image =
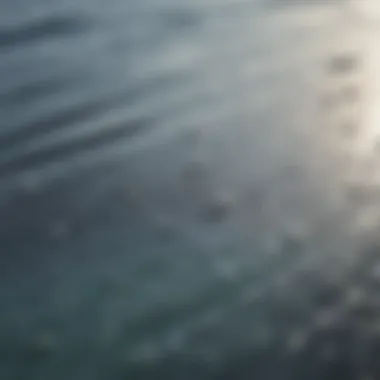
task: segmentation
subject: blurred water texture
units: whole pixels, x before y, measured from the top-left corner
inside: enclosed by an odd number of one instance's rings
[[[0,9],[0,379],[168,379],[375,379],[379,377],[380,334],[379,315],[380,263],[378,251],[378,105],[379,90],[377,40],[379,30],[374,15],[376,4],[366,1],[367,13],[359,13],[353,1],[227,0],[75,0],[1,0]]]

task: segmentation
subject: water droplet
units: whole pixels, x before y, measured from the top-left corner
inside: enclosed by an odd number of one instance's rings
[[[327,110],[331,110],[336,107],[337,103],[337,100],[335,94],[327,93],[329,94],[324,94],[321,98],[321,104],[323,108]]]
[[[54,239],[58,239],[66,237],[69,234],[70,230],[69,226],[67,222],[63,220],[59,220],[52,222],[50,225],[50,234]]]
[[[340,316],[337,310],[333,309],[334,308],[330,308],[321,311],[317,313],[315,317],[314,324],[317,329],[327,329],[335,325],[338,321]]]
[[[359,63],[358,58],[356,54],[352,52],[345,52],[347,53],[342,53],[331,58],[329,62],[328,63],[328,71],[332,73],[334,75],[339,74],[343,74],[352,71],[356,68],[357,68]]]
[[[126,358],[128,363],[129,362],[139,363],[144,362],[151,362],[155,361],[159,358],[161,354],[161,350],[159,346],[158,345],[154,343],[149,341],[150,342],[143,342],[138,345],[133,351],[128,353]]]
[[[216,195],[207,203],[206,203],[201,211],[201,219],[208,223],[218,223],[224,220],[228,215],[230,213],[234,203],[233,197],[228,194],[221,193]]]
[[[351,121],[347,121],[343,123],[340,127],[343,139],[344,138],[353,138],[355,135],[358,129],[358,127],[356,123],[352,120]]]
[[[174,221],[164,215],[161,215],[157,217],[156,216],[154,222],[157,235],[158,239],[163,242],[167,242],[173,240],[174,236],[175,238],[176,229]]]
[[[254,333],[254,342],[258,349],[263,349],[269,346],[272,342],[274,338],[274,334],[270,327],[265,325],[259,325],[258,324],[257,329]]]
[[[232,280],[236,278],[238,270],[237,269],[237,263],[230,260],[227,260],[219,259],[216,264],[216,271],[218,275],[222,278],[226,280]]]
[[[332,362],[336,358],[338,354],[337,349],[332,343],[326,343],[322,345],[319,350],[319,355],[321,359],[327,362]]]
[[[191,161],[186,164],[182,170],[182,176],[185,181],[189,181],[190,182],[196,181],[203,180],[206,175],[206,170],[204,163],[200,161]]]
[[[309,338],[309,333],[305,330],[299,329],[301,330],[297,330],[293,331],[288,335],[286,345],[287,343],[287,347],[290,352],[298,352],[302,350],[306,345]]]
[[[358,87],[354,86],[347,86],[341,90],[341,96],[344,101],[348,103],[351,103],[356,102],[359,100],[360,92]]]
[[[58,341],[56,336],[54,333],[47,331],[43,331],[45,332],[40,333],[34,343],[34,346],[35,350],[42,352],[50,352],[55,350],[58,346]]]

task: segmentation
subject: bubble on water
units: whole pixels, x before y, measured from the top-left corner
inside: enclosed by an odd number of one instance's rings
[[[236,279],[238,275],[238,267],[237,262],[231,259],[217,259],[215,266],[215,269],[218,276],[223,279],[231,281],[232,280]]]
[[[249,304],[247,305],[255,304],[260,302],[264,299],[267,294],[265,290],[265,289],[256,285],[248,287],[241,292],[241,296],[240,301],[241,299],[241,304],[245,305]]]
[[[233,196],[231,194],[223,192],[218,192],[220,193],[215,194],[212,199],[207,202],[203,207],[201,211],[201,215],[200,216],[203,221],[207,223],[218,223],[224,220],[228,216],[235,204]]]
[[[164,10],[166,12],[162,12],[161,16],[166,27],[173,29],[177,33],[183,28],[188,29],[194,27],[199,24],[200,20],[200,14],[197,12],[192,12],[188,9],[184,10],[175,8],[175,9]]]
[[[347,179],[345,183],[344,195],[348,202],[353,205],[360,205],[358,206],[364,205],[368,202],[369,198],[369,189],[366,183],[359,179]]]
[[[303,218],[303,219],[293,221],[289,220],[286,224],[286,226],[284,230],[284,237],[293,241],[301,242],[305,242],[309,239],[312,234],[312,227],[310,223],[310,222]]]
[[[358,126],[356,122],[352,120],[348,121],[346,121],[341,124],[340,128],[342,135],[343,138],[348,139],[352,139],[356,134],[358,130]]]
[[[320,99],[320,102],[323,108],[327,110],[331,110],[337,106],[338,100],[336,94],[332,93],[325,93],[327,94],[323,94]]]
[[[360,91],[359,87],[354,85],[350,85],[342,88],[341,91],[340,95],[342,99],[343,100],[347,103],[351,103],[356,102],[360,99]]]
[[[260,349],[264,349],[270,346],[273,342],[275,338],[275,332],[270,326],[263,323],[256,323],[258,325],[254,326],[253,337],[253,342],[256,348]]]
[[[164,339],[163,344],[163,349],[167,352],[177,352],[181,351],[184,347],[186,339],[186,331],[185,329],[173,328],[167,335]]]
[[[187,162],[182,169],[182,177],[184,181],[189,184],[193,184],[204,180],[207,176],[206,166],[205,163],[200,160],[194,160]]]
[[[370,271],[370,276],[375,280],[380,280],[380,262],[378,262],[373,265]]]
[[[263,248],[266,253],[271,256],[275,256],[281,253],[283,240],[281,238],[280,234],[274,234],[270,236],[267,236],[263,243]]]
[[[57,349],[58,347],[58,339],[56,335],[53,332],[49,331],[42,331],[37,337],[34,343],[34,350],[41,352],[47,352],[45,353],[51,352]]]
[[[181,142],[192,147],[197,145],[200,141],[201,140],[202,132],[200,129],[194,129],[194,128],[185,132],[183,136],[181,136]]]
[[[68,222],[62,219],[61,219],[50,222],[49,231],[51,237],[55,239],[59,239],[64,238],[68,236],[70,232],[70,226]]]
[[[146,341],[140,343],[136,345],[133,351],[127,353],[126,357],[126,361],[130,363],[150,363],[155,362],[161,358],[163,351],[160,345],[155,342],[151,341]]]
[[[296,353],[302,351],[305,347],[310,337],[310,332],[306,329],[297,329],[289,333],[286,340],[286,346],[289,352]]]
[[[332,327],[337,325],[341,319],[341,316],[338,309],[331,307],[332,308],[328,308],[318,311],[315,316],[314,321],[314,327],[318,330],[322,330],[329,329]]]
[[[333,362],[339,354],[337,347],[332,343],[330,342],[324,342],[318,350],[319,358],[327,362]]]
[[[360,302],[362,302],[361,301],[365,295],[365,289],[357,286],[349,289],[345,294],[345,298],[344,300],[346,305],[354,305]]]
[[[178,232],[177,227],[173,219],[167,215],[162,213],[159,214],[154,216],[153,220],[155,231],[159,240],[163,242],[165,242],[172,241],[175,237],[177,233]]]
[[[298,255],[304,252],[305,244],[309,236],[309,233],[306,225],[296,224],[298,225],[289,225],[284,232],[282,238],[282,244],[281,242],[282,247],[281,252],[287,254]]]
[[[359,62],[358,54],[354,52],[343,52],[335,56],[330,59],[327,64],[327,69],[332,75],[343,74],[349,73],[358,68]]]
[[[40,176],[34,173],[25,173],[18,179],[18,183],[22,190],[28,193],[36,193],[40,191],[43,185],[43,182]]]
[[[374,207],[372,206],[360,211],[356,217],[355,222],[356,229],[360,231],[370,231],[378,227],[380,219],[379,211]]]

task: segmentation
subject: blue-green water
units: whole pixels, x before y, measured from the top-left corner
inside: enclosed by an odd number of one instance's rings
[[[2,0],[0,12],[0,379],[106,380],[131,379],[376,379],[379,375],[379,260],[376,241],[377,213],[376,157],[368,146],[362,156],[358,147],[367,127],[363,116],[372,100],[367,95],[373,73],[366,65],[375,31],[344,2],[237,0],[48,1]]]

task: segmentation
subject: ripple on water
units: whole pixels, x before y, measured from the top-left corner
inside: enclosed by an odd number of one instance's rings
[[[47,18],[34,20],[32,22],[22,25],[18,25],[14,27],[0,28],[0,50],[9,49],[22,48],[24,44],[38,43],[42,43],[44,39],[49,39],[56,40],[62,38],[75,37],[90,30],[91,24],[91,20],[80,14],[61,14]]]
[[[50,234],[49,248],[28,249],[29,257],[55,252],[65,265],[60,270],[59,284],[50,288],[41,322],[52,313],[65,322],[64,333],[42,330],[29,347],[44,358],[54,356],[49,369],[37,363],[38,374],[49,373],[51,378],[110,378],[120,370],[115,378],[216,379],[352,379],[356,364],[352,360],[361,326],[378,317],[376,295],[359,296],[334,272],[330,282],[323,279],[338,266],[349,280],[354,277],[358,288],[368,292],[369,287],[359,283],[368,279],[376,259],[368,259],[360,275],[344,270],[350,252],[322,252],[325,247],[330,248],[330,239],[345,240],[346,236],[329,221],[317,239],[304,219],[295,224],[286,213],[303,202],[296,192],[294,207],[283,206],[262,229],[267,203],[274,205],[278,197],[288,203],[285,191],[297,190],[299,173],[288,171],[282,176],[294,187],[285,188],[272,166],[279,166],[275,159],[292,161],[293,155],[276,155],[289,131],[285,124],[290,115],[276,108],[289,93],[282,88],[297,89],[286,54],[293,56],[293,46],[287,46],[281,36],[284,25],[264,25],[267,19],[256,12],[256,2],[237,1],[201,1],[206,13],[200,17],[190,11],[153,2],[142,11],[129,14],[132,27],[125,20],[129,2],[123,2],[119,9],[112,1],[103,9],[109,18],[108,8],[116,7],[115,25],[104,24],[95,32],[98,21],[77,19],[66,14],[22,25],[17,29],[0,29],[0,51],[7,51],[49,40],[76,46],[74,63],[82,60],[95,67],[85,99],[77,102],[77,88],[65,89],[76,79],[63,77],[25,83],[0,97],[1,105],[14,104],[14,110],[22,109],[25,117],[0,135],[0,180],[6,181],[16,172],[28,172],[48,164],[73,158],[76,166],[89,149],[103,156],[106,147],[119,143],[124,154],[129,148],[126,142],[154,129],[158,137],[143,148],[135,148],[136,161],[121,160],[119,171],[94,169],[91,175],[80,174],[76,182],[71,171],[67,178],[43,185],[31,177],[3,210],[1,232],[16,239],[31,242],[39,235]],[[246,228],[248,237],[232,247],[226,255],[211,244],[188,246],[182,232],[182,212],[196,216],[192,223],[202,231],[191,236],[192,242],[214,233],[216,240],[239,238],[240,228]],[[346,80],[362,64],[356,51],[341,52],[341,46],[322,68],[329,79]],[[166,142],[183,126],[207,128],[214,123],[219,137],[209,139],[230,146],[227,154],[221,146],[202,145],[208,159],[203,161],[198,136],[190,136],[172,149]],[[349,108],[362,96],[358,84],[348,84],[326,94],[328,107],[337,112],[344,105]],[[44,104],[55,90],[64,92],[71,102],[42,110],[29,120],[25,107],[35,95]],[[75,37],[94,32],[93,39],[111,39],[115,31],[130,56],[115,55],[109,45]],[[228,190],[234,185],[255,188],[261,176],[274,178],[242,200]],[[8,323],[27,329],[35,305],[29,301],[33,306]],[[190,72],[195,81],[181,89],[167,87]],[[221,225],[228,221],[233,227],[239,213],[249,215],[225,236]],[[78,220],[92,233],[87,236],[71,233]],[[98,96],[100,90],[114,80],[122,82],[105,96]],[[261,237],[252,236],[266,230],[273,239],[261,250]],[[272,60],[263,78],[255,60],[268,61]],[[128,66],[132,60],[137,66],[138,79],[132,80]],[[292,1],[269,1],[266,5],[288,6]],[[167,136],[159,128],[168,124],[174,127]],[[363,202],[359,194],[348,201],[361,206]],[[132,38],[141,38],[130,51],[127,45]],[[88,43],[97,54],[81,53]],[[281,94],[278,102],[267,102],[265,98]],[[225,18],[213,29],[220,11]],[[186,161],[188,149],[192,150],[193,162]],[[242,136],[240,123],[251,131]],[[117,120],[111,117],[120,109],[124,110]],[[253,41],[259,29],[262,43]],[[62,56],[48,46],[48,54]],[[225,157],[229,168],[217,160]],[[228,40],[218,31],[231,33]],[[302,149],[295,143],[288,150]],[[319,245],[310,249],[311,239]],[[299,100],[305,93],[295,91]],[[334,182],[335,178],[326,177],[322,180]],[[11,360],[21,357],[16,351]],[[243,40],[232,48],[227,45]],[[273,49],[276,59],[267,52]]]

